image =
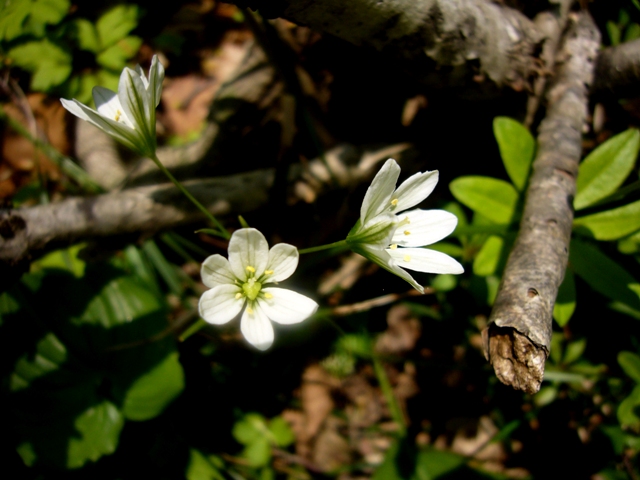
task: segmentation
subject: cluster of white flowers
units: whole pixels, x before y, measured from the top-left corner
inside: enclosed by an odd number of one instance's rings
[[[318,303],[294,291],[268,285],[290,278],[298,265],[299,252],[294,246],[282,243],[269,248],[265,237],[255,228],[243,228],[233,233],[229,243],[227,259],[218,254],[207,257],[202,266],[202,282],[211,289],[202,294],[199,304],[199,313],[205,321],[217,325],[227,323],[241,313],[240,328],[247,341],[262,351],[273,344],[274,332],[270,320],[282,324],[297,324],[317,312]],[[423,248],[442,239],[454,231],[458,219],[451,213],[441,210],[407,210],[417,205],[430,195],[438,182],[438,171],[416,173],[396,188],[400,168],[394,159],[389,159],[375,177],[364,198],[360,218],[344,240],[351,249],[405,280],[423,294],[425,290],[405,269],[422,272],[460,274],[464,269],[456,260],[440,252]],[[133,70],[126,67],[121,75],[117,93],[102,87],[94,87],[93,94],[97,112],[75,100],[62,100],[63,106],[76,116],[91,123],[137,153],[155,158],[156,145],[155,110],[159,103],[165,69],[154,55],[147,79],[139,65]]]

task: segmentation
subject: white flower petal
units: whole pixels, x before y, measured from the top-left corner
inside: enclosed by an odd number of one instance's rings
[[[234,285],[228,284],[217,286],[205,292],[201,297],[199,303],[199,312],[201,317],[207,322],[212,324],[219,325],[226,323],[239,314],[245,302],[245,298],[236,298],[236,294],[242,291],[241,287]]]
[[[423,173],[419,172],[410,177],[403,182],[394,193],[393,197],[399,200],[393,211],[396,213],[401,212],[418,204],[428,197],[434,189],[438,181],[439,171],[429,171]]]
[[[396,249],[386,249],[387,252],[393,259],[398,266],[421,272],[441,274],[462,274],[464,270],[461,264],[451,257],[443,253],[433,250],[421,248],[398,248]]]
[[[418,284],[410,274],[401,268],[398,267],[390,254],[390,249],[385,250],[380,248],[372,247],[368,245],[358,245],[357,248],[351,248],[357,253],[372,261],[393,274],[398,276],[409,283],[417,290],[422,293],[424,293],[424,289],[422,285]]]
[[[236,277],[244,283],[247,279],[247,266],[254,268],[256,273],[256,277],[260,277],[266,268],[268,263],[269,253],[268,244],[263,234],[254,228],[242,228],[233,233],[230,240],[228,250],[230,267]]]
[[[288,289],[276,288],[263,288],[262,291],[266,294],[272,295],[270,299],[260,297],[259,302],[260,307],[270,320],[282,324],[293,324],[301,322],[315,313],[318,307],[317,303],[311,299],[303,295]]]
[[[142,140],[148,144],[151,140],[155,141],[155,123],[153,126],[149,125],[150,121],[150,113],[151,109],[145,86],[139,75],[133,70],[126,67],[121,75],[118,90],[118,97],[125,113],[134,126],[135,130],[139,132]]]
[[[293,274],[297,267],[299,259],[299,254],[297,249],[289,244],[281,243],[273,246],[269,251],[268,262],[265,272],[271,271],[273,273],[266,274],[266,278],[263,283],[279,282],[288,278]]]
[[[150,102],[156,109],[159,104],[161,97],[162,86],[164,78],[165,72],[163,65],[158,60],[157,55],[153,55],[149,73],[149,83],[151,88],[149,90]]]
[[[408,247],[418,247],[432,244],[446,237],[454,231],[458,221],[456,216],[444,210],[421,210],[417,209],[402,213],[397,215],[400,220],[408,219],[410,223],[401,226],[396,230],[390,243]]]
[[[93,98],[97,108],[97,112],[104,117],[123,124],[133,129],[135,128],[125,113],[118,97],[116,93],[104,87],[97,86],[92,89]]]
[[[274,333],[273,328],[266,314],[262,310],[258,302],[255,302],[252,308],[247,307],[242,316],[240,326],[241,331],[247,341],[260,350],[266,350],[272,345],[274,338]]]
[[[207,287],[212,288],[219,285],[230,284],[235,284],[236,277],[231,270],[227,259],[221,255],[217,254],[208,257],[203,263],[201,269],[201,277],[203,282]]]
[[[360,220],[363,226],[372,218],[390,207],[391,196],[394,191],[400,172],[400,168],[396,161],[392,159],[388,159],[374,178],[365,195],[361,208],[361,213]]]

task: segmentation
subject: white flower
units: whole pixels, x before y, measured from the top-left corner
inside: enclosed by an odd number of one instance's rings
[[[394,159],[389,159],[375,177],[366,194],[362,205],[360,218],[345,240],[351,249],[405,280],[423,294],[424,290],[404,268],[422,272],[459,274],[463,272],[463,267],[454,259],[443,253],[423,248],[418,248],[437,242],[452,233],[457,224],[457,218],[451,213],[441,210],[424,210],[416,209],[401,213],[421,202],[434,190],[438,180],[438,171],[418,173],[410,177],[396,189],[396,185],[401,169]]]
[[[274,333],[270,320],[282,324],[293,324],[301,322],[316,312],[318,304],[309,298],[293,291],[281,288],[264,287],[266,284],[279,282],[291,276],[297,267],[299,255],[297,250],[294,246],[282,243],[274,245],[270,250],[264,235],[254,228],[244,228],[234,232],[231,237],[228,249],[228,260],[219,254],[208,257],[202,265],[201,274],[203,283],[211,289],[203,294],[199,303],[199,311],[203,319],[209,323],[218,325],[226,323],[235,317],[244,309],[240,323],[240,328],[247,341],[260,350],[266,350],[273,343]]]
[[[144,156],[150,156],[155,155],[156,145],[156,131],[155,110],[160,100],[165,70],[154,54],[149,72],[149,78],[145,77],[144,73],[139,65],[134,69],[125,68],[121,75],[117,93],[103,87],[95,86],[92,91],[97,111],[90,108],[75,100],[61,99],[62,104],[69,112],[99,128],[130,149]]]

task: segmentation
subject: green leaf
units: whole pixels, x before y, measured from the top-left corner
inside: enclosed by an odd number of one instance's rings
[[[626,236],[640,229],[640,200],[627,205],[610,210],[583,217],[576,218],[573,225],[575,230],[579,232],[583,229],[587,229],[593,237],[598,240],[615,240]]]
[[[122,409],[126,419],[140,421],[147,420],[157,416],[184,390],[184,373],[178,358],[178,353],[174,352],[163,361],[155,366],[152,370],[138,378],[127,391]]]
[[[535,394],[533,399],[536,406],[541,407],[549,404],[553,402],[557,397],[558,392],[557,387],[553,386],[546,386],[542,388]]]
[[[248,445],[260,438],[265,436],[265,434],[268,430],[266,423],[266,419],[261,415],[257,413],[247,413],[242,419],[235,423],[232,432],[233,437],[241,444]]]
[[[113,70],[121,70],[125,67],[127,60],[136,55],[142,43],[142,39],[133,35],[119,41],[115,44],[109,47],[96,56],[96,61],[104,67]]]
[[[497,236],[490,236],[484,244],[474,260],[473,265],[473,274],[484,277],[492,275],[495,273],[500,263],[502,251],[504,246],[504,239]]]
[[[261,467],[269,464],[271,457],[271,446],[267,438],[263,437],[258,437],[255,441],[249,444],[243,449],[242,456],[247,459],[251,466],[256,467]]]
[[[118,5],[108,11],[99,18],[96,23],[96,27],[101,43],[103,49],[110,47],[127,36],[138,24],[138,8],[134,5]]]
[[[78,278],[82,277],[84,275],[85,267],[85,262],[78,257],[78,255],[85,246],[85,244],[77,244],[66,249],[53,251],[40,259],[32,263],[32,271],[43,268],[56,268],[68,271]]]
[[[72,68],[71,63],[72,59],[71,54],[60,47],[46,39],[39,41],[32,41],[17,46],[8,51],[7,56],[13,60],[14,64],[28,71],[32,72],[31,89],[45,92],[52,88],[61,84],[69,77]]]
[[[565,365],[569,365],[580,359],[586,347],[587,342],[585,338],[570,342],[566,346],[563,362]]]
[[[626,374],[633,379],[636,383],[640,384],[640,356],[632,352],[626,351],[619,352],[619,353],[617,358],[618,362]]]
[[[527,128],[520,123],[508,117],[496,117],[493,122],[493,131],[498,144],[503,163],[512,182],[519,191],[523,190],[526,184],[534,157],[535,151],[535,140]]]
[[[451,182],[450,189],[455,198],[460,202],[475,212],[479,213],[495,223],[506,224],[513,222],[518,199],[518,193],[514,187],[509,183],[505,181],[489,177],[475,176],[460,177]]]
[[[190,459],[185,474],[187,480],[226,480],[222,473],[224,470],[224,463],[220,458],[213,455],[206,457],[200,452],[194,449],[190,449]]]
[[[576,307],[576,294],[574,273],[569,269],[566,270],[564,279],[559,288],[553,312],[553,317],[561,327],[567,324],[574,312]]]
[[[637,412],[640,411],[640,385],[636,385],[630,395],[619,404],[617,412],[617,416],[620,423],[623,427],[640,428],[640,417]]]
[[[624,181],[632,170],[640,147],[640,132],[635,129],[630,129],[611,138],[599,146],[588,155],[580,165],[576,186],[576,195],[574,201],[576,211],[591,205],[613,193]]]
[[[464,456],[449,451],[443,450],[430,449],[420,451],[417,456],[416,463],[416,480],[427,480],[436,479],[452,473],[466,464],[467,460]],[[464,478],[465,474],[460,476]]]
[[[76,32],[78,43],[78,47],[82,50],[88,51],[94,53],[98,53],[100,50],[100,40],[98,32],[94,24],[87,20],[82,18],[74,20],[74,25]]]
[[[619,301],[626,304],[635,309],[640,309],[640,300],[637,290],[640,286],[628,272],[604,254],[596,247],[575,239],[571,241],[569,263],[574,272],[584,280],[594,289],[610,299]]]
[[[43,36],[45,33],[44,26],[47,24],[52,25],[57,24],[62,20],[69,10],[70,4],[70,0],[36,0],[32,3],[31,14],[25,26],[25,29],[36,36]]]
[[[295,437],[289,425],[283,418],[278,416],[272,419],[269,424],[269,430],[276,445],[280,447],[285,447],[291,444],[295,441]]]
[[[22,35],[31,35],[39,38],[45,35],[45,26],[48,24],[57,24],[63,19],[69,8],[70,4],[69,0],[15,0],[4,3],[0,17],[0,39],[8,40],[12,40]]]

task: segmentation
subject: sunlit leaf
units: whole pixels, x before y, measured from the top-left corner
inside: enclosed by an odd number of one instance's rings
[[[96,28],[101,40],[102,48],[107,48],[126,37],[138,25],[138,7],[135,5],[126,5],[122,4],[114,7],[101,16],[96,23]]]
[[[187,480],[226,480],[222,472],[224,468],[224,462],[218,457],[211,455],[206,457],[199,451],[194,449],[190,449],[190,456],[185,475]]]
[[[511,180],[517,189],[521,191],[525,188],[535,153],[535,140],[527,128],[520,123],[508,117],[496,117],[493,122],[493,131],[498,144],[503,163]]]
[[[267,438],[263,437],[258,437],[255,441],[249,444],[243,449],[242,456],[247,459],[250,465],[255,467],[259,467],[267,465],[271,458],[271,446]]]
[[[624,181],[632,170],[640,147],[640,132],[635,129],[630,129],[611,138],[599,146],[588,155],[580,165],[578,177],[576,183],[576,195],[574,201],[574,206],[576,210],[589,206],[613,193]]]
[[[69,77],[72,68],[71,65],[72,58],[70,53],[47,39],[37,41],[32,41],[21,44],[11,49],[7,54],[14,64],[32,73],[31,86],[34,90],[43,91],[47,91],[51,88],[61,84]]]
[[[82,18],[74,20],[74,25],[76,29],[76,33],[78,41],[78,46],[81,50],[85,50],[94,53],[98,53],[100,50],[100,38],[94,24],[87,20]]]
[[[626,374],[639,384],[640,384],[640,355],[627,351],[623,351],[618,354],[618,362]]]
[[[281,417],[274,417],[269,423],[269,430],[277,446],[285,447],[291,444],[295,441],[295,437],[288,423]]]
[[[504,239],[497,236],[490,236],[476,256],[473,263],[473,273],[479,276],[486,276],[493,275],[496,271],[500,263],[502,251],[504,246]]]
[[[583,229],[587,229],[594,238],[598,240],[615,240],[626,236],[640,229],[640,200],[627,205],[595,214],[577,218],[574,221],[574,229],[579,232]]]
[[[512,221],[514,216],[518,198],[518,193],[514,187],[509,183],[505,181],[489,177],[475,176],[465,176],[456,179],[450,183],[450,189],[455,198],[461,203],[475,212],[479,213],[494,222],[502,224],[507,224]]]

